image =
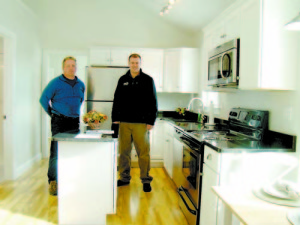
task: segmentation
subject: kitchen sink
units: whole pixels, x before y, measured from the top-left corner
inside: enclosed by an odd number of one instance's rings
[[[193,120],[179,119],[172,119],[173,121],[178,122],[190,122],[197,123],[197,121]]]

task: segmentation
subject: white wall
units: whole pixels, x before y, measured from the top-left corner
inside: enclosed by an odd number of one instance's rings
[[[7,149],[13,152],[15,170],[12,176],[15,178],[28,168],[29,168],[34,159],[40,158],[40,139],[41,133],[40,124],[40,108],[39,103],[41,76],[41,49],[39,33],[39,20],[18,0],[0,0],[0,33],[5,30],[12,34],[15,38],[15,47],[14,58],[15,66],[12,78],[14,82],[12,87],[13,98],[11,103],[13,107],[12,115],[8,115],[8,119],[12,122],[14,132],[12,149]]]
[[[159,14],[155,14],[146,9],[134,1],[114,0],[105,1],[103,0],[88,0],[84,1],[80,0],[44,0],[43,3],[39,3],[39,7],[35,5],[36,12],[41,17],[42,25],[41,31],[43,48],[58,49],[64,48],[71,49],[85,49],[91,46],[112,46],[135,47],[160,47],[164,48],[169,47],[196,47],[197,41],[195,34],[188,34],[171,24],[162,19]],[[27,3],[33,1],[23,0]]]
[[[186,107],[187,109],[189,102],[193,96],[193,94],[179,93],[157,93],[158,106],[158,110],[163,111],[173,111],[178,107]]]

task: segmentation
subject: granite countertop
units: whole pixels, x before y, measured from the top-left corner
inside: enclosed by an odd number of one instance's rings
[[[268,130],[265,135],[265,137],[262,141],[248,140],[237,140],[233,141],[215,140],[204,140],[204,138],[200,136],[196,136],[192,134],[192,131],[204,131],[203,134],[204,134],[210,131],[224,131],[229,130],[227,126],[228,121],[221,120],[215,117],[216,126],[206,126],[197,122],[197,114],[193,113],[188,114],[183,117],[179,117],[177,113],[173,112],[164,112],[160,114],[159,119],[166,121],[178,129],[182,130],[186,135],[192,138],[197,141],[201,144],[206,145],[210,147],[218,152],[296,152],[296,136],[284,134]]]
[[[119,140],[116,138],[112,138],[112,134],[106,134],[105,131],[100,131],[102,130],[96,131],[94,132],[96,133],[88,132],[87,134],[86,129],[82,129],[81,131],[75,130],[77,131],[70,131],[63,133],[59,133],[53,136],[52,139],[54,141],[60,141],[79,142],[116,142]],[[104,132],[105,133],[100,133],[100,132]]]

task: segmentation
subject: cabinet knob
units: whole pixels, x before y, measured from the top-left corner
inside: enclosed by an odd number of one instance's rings
[[[207,160],[211,160],[212,159],[212,155],[210,154],[207,155]]]

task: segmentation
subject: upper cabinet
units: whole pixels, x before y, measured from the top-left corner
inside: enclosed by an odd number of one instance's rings
[[[240,69],[240,89],[255,89],[294,90],[296,87],[297,63],[298,50],[296,46],[298,46],[298,37],[297,32],[287,31],[284,26],[293,16],[297,14],[300,7],[300,1],[272,0],[251,0],[242,5],[241,10],[241,20],[242,24],[241,31]]]
[[[89,62],[90,65],[105,66],[128,66],[128,58],[131,53],[131,49],[129,48],[106,47],[105,47],[94,47],[90,48],[90,57]]]
[[[210,28],[210,33],[209,42],[208,44],[210,49],[212,49],[230,40],[240,37],[240,24],[241,20],[240,9],[236,9],[238,10],[233,11],[224,18],[221,22],[216,24]]]
[[[198,93],[198,56],[199,52],[198,49],[192,48],[163,49],[147,48],[133,48],[111,47],[91,47],[90,52],[89,65],[106,66],[128,66],[128,58],[131,53],[138,53],[141,57],[141,67],[143,72],[153,77],[157,92],[169,92]]]
[[[190,48],[179,48],[175,49],[166,49],[164,56],[164,71],[163,92],[172,92],[193,93],[198,93],[198,57],[199,53],[198,49]]]
[[[244,1],[238,1],[220,15],[220,16],[204,29],[203,61],[204,65],[203,71],[207,78],[207,55],[210,50],[227,41],[235,38],[240,37],[240,66],[239,89],[294,90],[296,86],[298,43],[298,33],[286,30],[283,26],[297,14],[300,7],[300,1],[294,0],[289,1],[283,0],[246,0]]]
[[[164,53],[163,49],[162,49],[161,49],[141,48],[143,49],[133,49],[132,52],[134,53],[138,53],[141,57],[141,67],[143,72],[149,75],[154,79],[156,90],[158,92],[162,92],[163,90],[163,59]]]

